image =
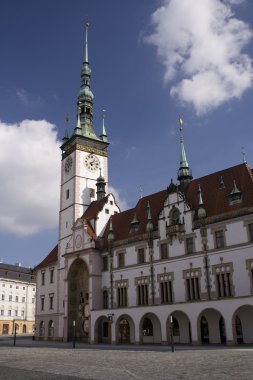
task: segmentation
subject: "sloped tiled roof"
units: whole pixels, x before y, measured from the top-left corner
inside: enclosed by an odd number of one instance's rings
[[[159,215],[163,207],[164,202],[168,194],[166,189],[162,191],[146,196],[140,199],[134,208],[125,211],[112,216],[112,224],[115,240],[119,240],[140,235],[146,233],[147,217],[147,206],[149,201],[150,206],[152,221],[155,229],[157,228]],[[131,223],[135,216],[136,216],[139,222],[139,227],[138,231],[132,232],[130,231]],[[109,221],[104,233],[104,240],[105,246],[107,243],[107,238],[109,230]]]
[[[106,203],[107,203],[109,194],[107,196],[98,201],[93,201],[86,210],[82,216],[83,221],[84,219],[88,220],[96,218],[97,214],[101,211]]]
[[[250,168],[244,163],[239,165],[220,171],[211,174],[191,181],[186,197],[194,209],[198,209],[198,187],[201,187],[204,206],[208,217],[214,216],[236,210],[253,206],[253,179]],[[233,189],[234,183],[234,179],[237,187],[242,193],[242,202],[237,204],[231,205],[229,203],[229,195]],[[221,188],[218,186],[222,177],[225,187]]]
[[[35,267],[35,270],[45,267],[46,267],[54,263],[57,263],[58,259],[58,245],[56,245],[53,249],[46,257],[42,262]]]
[[[22,267],[18,265],[15,265],[0,263],[0,278],[22,281],[34,283],[36,282],[35,279],[33,271],[31,268]]]

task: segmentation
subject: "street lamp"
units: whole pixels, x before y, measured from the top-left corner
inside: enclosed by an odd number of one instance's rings
[[[16,337],[17,325],[18,324],[14,323],[14,347],[16,344]]]
[[[76,322],[77,321],[73,320],[73,347],[75,350],[75,339],[76,331],[75,330],[76,326]]]
[[[174,352],[174,345],[173,330],[173,317],[174,316],[170,315],[170,328],[171,344],[171,352]]]

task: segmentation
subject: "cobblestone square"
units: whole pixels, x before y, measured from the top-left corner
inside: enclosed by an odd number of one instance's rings
[[[179,346],[175,348],[176,352],[172,353],[170,347],[154,346],[121,346],[89,345],[77,343],[74,350],[71,343],[45,342],[33,341],[29,339],[18,339],[15,348],[13,344],[13,339],[0,339],[0,379],[75,379],[102,380],[106,379],[119,380],[141,379],[150,380],[184,379],[191,380],[205,379],[226,380],[248,380],[252,379],[253,367],[252,357],[253,351],[253,346],[245,346],[229,348],[220,346],[195,347]]]

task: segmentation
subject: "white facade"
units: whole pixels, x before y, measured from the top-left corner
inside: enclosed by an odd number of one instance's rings
[[[100,139],[95,136],[92,125],[91,110],[93,105],[88,87],[90,71],[86,60],[83,69],[83,81],[80,100],[82,121],[70,139],[66,138],[63,145],[61,195],[58,245],[37,268],[37,286],[36,337],[42,339],[72,339],[74,332],[77,339],[88,342],[129,343],[156,343],[167,344],[173,338],[176,343],[253,343],[253,203],[253,180],[252,171],[246,163],[194,180],[186,159],[182,135],[180,140],[181,152],[181,165],[179,171],[179,184],[172,184],[165,190],[140,199],[135,208],[121,213],[112,194],[107,194],[108,177],[107,156],[107,138],[103,131]],[[53,267],[54,281],[49,275]]]
[[[11,334],[14,330],[14,324],[16,324],[18,333],[33,333],[34,330],[35,318],[36,283],[34,274],[29,269],[2,263],[0,265],[0,321],[0,334]]]

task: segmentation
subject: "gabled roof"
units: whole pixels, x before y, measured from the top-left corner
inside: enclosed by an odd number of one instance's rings
[[[150,206],[152,221],[155,230],[157,228],[159,215],[163,207],[164,202],[168,194],[166,189],[157,193],[152,194],[148,196],[141,198],[136,205],[135,208],[130,209],[112,216],[112,226],[115,240],[119,240],[140,235],[146,233],[147,217],[148,216],[147,211],[148,201]],[[131,231],[131,222],[136,215],[139,222],[139,227],[138,231]],[[109,231],[109,221],[103,235],[105,245],[107,245],[107,238]]]
[[[0,263],[0,278],[22,281],[27,282],[35,283],[35,277],[32,269],[30,268],[22,267],[18,265],[15,265]]]
[[[232,211],[253,206],[253,178],[251,170],[247,164],[244,163],[224,170],[222,170],[211,174],[191,181],[187,192],[186,197],[189,202],[194,209],[198,209],[198,196],[197,198],[199,184],[202,191],[203,204],[207,214],[207,217],[215,216]],[[229,205],[229,195],[233,189],[234,179],[237,187],[242,193],[242,200],[239,204]],[[219,186],[221,180],[221,176],[224,183],[224,187]]]
[[[50,266],[51,265],[57,263],[58,259],[58,245],[56,245],[53,249],[46,257],[42,262],[35,267],[35,270]]]
[[[103,198],[102,199],[97,201],[93,201],[86,210],[82,216],[81,219],[86,220],[96,219],[98,213],[103,209],[104,205],[108,202],[108,198],[110,194],[109,194]]]

